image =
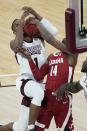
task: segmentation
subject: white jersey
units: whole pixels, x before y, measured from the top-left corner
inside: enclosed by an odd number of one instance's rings
[[[80,79],[80,85],[83,87],[84,91],[84,95],[87,100],[87,75],[85,73]]]
[[[39,68],[45,63],[46,59],[46,52],[44,47],[40,39],[33,39],[33,42],[32,43],[28,43],[24,41],[23,44],[23,48],[25,48],[29,53],[30,55],[31,53],[31,57],[33,61],[38,67]],[[20,67],[20,73],[22,76],[26,76],[30,79],[34,79],[34,77],[30,68],[29,62],[27,58],[22,55],[21,53],[17,53],[16,56],[18,63]]]

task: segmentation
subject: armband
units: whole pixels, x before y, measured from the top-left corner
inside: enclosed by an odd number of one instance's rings
[[[43,24],[43,25],[47,30],[49,32],[54,36],[56,36],[58,33],[58,29],[54,26],[47,20],[44,18],[39,22]]]

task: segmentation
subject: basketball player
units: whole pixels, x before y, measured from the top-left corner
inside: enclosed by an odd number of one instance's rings
[[[43,79],[44,75],[47,73],[48,75],[45,88],[46,88],[45,95],[47,104],[42,107],[41,108],[36,124],[36,128],[35,131],[44,131],[45,128],[49,128],[49,125],[52,118],[54,116],[56,124],[60,131],[71,131],[74,129],[73,122],[71,107],[71,100],[72,96],[70,93],[67,97],[65,93],[64,94],[60,101],[56,100],[56,96],[54,96],[53,97],[52,92],[57,90],[57,88],[61,86],[63,84],[67,82],[71,82],[73,78],[74,69],[77,63],[78,54],[73,55],[67,52],[67,50],[64,50],[68,53],[58,52],[60,53],[55,53],[48,57],[47,61],[46,62],[40,69],[36,67],[32,60],[29,62],[30,64],[31,69],[35,79],[39,81]],[[49,43],[49,41],[51,36],[51,40],[50,43],[54,44],[58,49],[58,46],[61,48],[61,50],[65,48],[61,43],[60,47],[59,45],[59,41],[57,41],[48,31],[48,36],[47,34],[45,35],[46,31],[47,33],[46,29],[43,29],[42,25],[40,29],[39,27],[39,32],[42,27],[42,31],[41,32],[46,40],[47,40],[46,36],[47,37],[49,37],[48,40]],[[62,43],[66,44],[66,39],[64,39]],[[62,48],[63,46],[64,48]]]
[[[15,48],[19,46],[25,48],[32,55],[32,59],[36,62],[39,62],[37,63],[39,67],[45,62],[45,49],[43,45],[41,40],[39,39],[33,39],[33,37],[29,37],[28,35],[24,34],[23,29],[25,21],[26,16],[30,14],[26,11],[25,11],[22,16],[20,20],[17,20],[13,22],[13,30],[16,35],[15,40],[11,41],[11,48],[15,53],[18,63],[19,63],[21,76],[16,80],[16,85],[19,91],[22,95],[27,97],[32,98],[31,104],[30,107],[30,113],[32,116],[32,117],[30,116],[28,126],[29,124],[28,130],[34,129],[34,123],[37,117],[38,112],[41,105],[41,101],[43,100],[44,96],[44,90],[39,83],[37,83],[34,79],[30,69],[28,60],[27,58],[22,55],[24,54],[18,53],[20,51]],[[17,126],[18,122],[16,122],[13,126],[14,131],[19,130]],[[33,91],[36,90],[35,92]],[[38,99],[39,96],[39,101]],[[24,129],[19,129],[22,130]],[[16,25],[16,29],[15,27]],[[33,116],[34,114],[34,118]],[[25,126],[24,128],[26,128]],[[29,118],[29,115],[28,116]]]
[[[38,114],[44,95],[44,90],[42,87],[41,81],[40,83],[36,82],[30,68],[29,61],[28,57],[22,54],[19,49],[21,47],[27,50],[29,54],[30,54],[32,59],[38,67],[38,68],[42,67],[40,66],[45,63],[45,54],[44,41],[39,32],[34,22],[34,18],[35,17],[36,18],[45,26],[46,24],[48,31],[50,31],[52,35],[56,35],[58,31],[57,30],[53,25],[44,18],[43,18],[36,12],[30,7],[27,7],[29,8],[25,10],[25,6],[23,9],[24,11],[21,17],[21,19],[15,19],[12,24],[12,28],[13,32],[16,36],[14,40],[12,40],[10,44],[11,48],[14,52],[17,59],[18,64],[19,62],[21,76],[16,80],[16,85],[19,91],[24,97],[22,103],[23,104],[24,102],[26,106],[26,100],[28,99],[28,104],[29,104],[30,104],[30,109],[29,109],[29,105],[28,106],[28,107],[24,106],[21,106],[21,115],[19,121],[14,123],[12,128],[12,122],[10,125],[1,127],[0,130],[3,131],[7,129],[7,131],[10,130],[19,131],[25,131],[27,127],[27,131],[33,131],[34,129],[34,124]],[[25,21],[25,18],[29,15],[30,11],[34,16],[34,17],[30,17],[30,18]],[[26,32],[25,27],[26,24],[28,24],[28,32]],[[31,102],[31,104],[29,103],[30,102],[28,98],[30,98],[32,99]],[[27,112],[27,117],[26,115]],[[29,118],[29,123],[28,121]],[[28,124],[28,128],[27,126]]]
[[[56,39],[46,30],[41,23],[36,20],[36,24],[41,34],[46,41],[56,48],[61,50],[62,52],[63,53],[55,54],[54,54],[51,56],[50,57],[49,65],[47,71],[48,71],[48,75],[46,83],[46,93],[45,93],[48,100],[47,104],[46,106],[41,108],[38,119],[37,120],[36,127],[36,131],[44,131],[45,128],[49,128],[50,122],[53,116],[54,116],[56,124],[60,131],[71,131],[74,129],[73,122],[71,107],[72,107],[71,102],[72,95],[70,93],[67,97],[65,93],[64,92],[62,99],[58,101],[57,99],[56,101],[56,96],[53,96],[52,94],[53,90],[55,92],[57,89],[58,88],[65,83],[66,83],[66,80],[69,84],[72,81],[73,77],[74,69],[77,63],[78,55],[79,54],[72,54],[66,50],[66,44],[63,44]],[[38,74],[38,76],[32,68],[32,71],[37,80],[39,79],[39,74],[43,79],[42,74],[42,69],[41,72]],[[66,39],[65,40],[64,38],[63,43],[66,43]]]
[[[31,57],[27,51],[25,51],[25,53],[22,52],[24,55],[28,57],[30,66],[31,69],[35,79],[38,81],[41,81],[46,74],[48,74],[45,88],[46,88],[45,94],[45,98],[43,102],[43,106],[42,106],[36,123],[36,127],[35,131],[44,131],[45,128],[49,128],[50,123],[53,116],[54,116],[56,124],[56,127],[59,128],[60,131],[72,131],[74,129],[73,122],[71,107],[72,106],[71,103],[72,95],[69,93],[67,97],[65,93],[64,93],[60,101],[55,98],[57,97],[52,95],[52,92],[56,91],[58,87],[59,87],[63,84],[67,82],[71,82],[73,78],[74,70],[75,66],[77,63],[76,59],[74,59],[75,57],[69,55],[69,54],[61,52],[57,53],[55,53],[49,56],[45,64],[42,65],[40,69],[35,65],[31,58]],[[64,39],[62,43],[65,43],[65,39]],[[77,54],[76,57],[77,59]]]
[[[30,60],[30,66],[35,79],[37,80],[41,80],[44,76],[44,74],[47,73],[47,79],[45,89],[46,87],[45,95],[47,103],[42,107],[41,107],[39,115],[36,123],[36,127],[35,131],[44,131],[45,128],[49,128],[50,122],[54,115],[54,118],[56,123],[56,127],[59,128],[60,131],[72,131],[74,128],[72,115],[71,106],[72,106],[71,103],[72,95],[69,93],[68,97],[64,92],[62,99],[58,101],[55,96],[52,95],[52,92],[56,91],[61,85],[67,82],[71,82],[73,79],[74,69],[77,63],[77,59],[78,55],[73,56],[69,54],[61,52],[58,53],[55,53],[49,56],[46,62],[40,69],[36,67],[32,60],[31,62]],[[65,43],[65,39],[64,38],[63,43]],[[45,71],[47,72],[44,73],[44,71]]]
[[[74,129],[72,116],[71,105],[71,101],[72,95],[69,93],[68,97],[64,92],[62,99],[61,97],[61,100],[57,100],[55,95],[54,97],[52,94],[53,91],[56,91],[57,88],[64,83],[69,82],[71,82],[73,78],[73,75],[75,66],[77,63],[76,59],[74,59],[75,57],[69,56],[71,55],[65,53],[59,52],[60,53],[55,53],[49,56],[46,62],[40,69],[36,67],[32,60],[29,61],[31,69],[35,79],[39,81],[43,79],[43,78],[46,73],[48,74],[45,89],[46,87],[45,96],[45,105],[43,102],[43,108],[42,106],[36,123],[36,127],[35,131],[44,131],[44,129],[49,127],[50,122],[53,116],[54,116],[56,124],[56,125],[60,130],[61,131],[72,131]],[[65,42],[65,39],[62,41]],[[76,56],[77,59],[77,54]]]
[[[67,92],[76,93],[82,90],[83,88],[84,90],[84,95],[87,101],[87,58],[83,63],[82,67],[81,72],[85,73],[80,79],[79,81],[70,83],[66,83],[59,88],[58,87],[57,91],[53,94],[57,96],[57,99],[60,99],[62,96],[64,92],[69,93]]]

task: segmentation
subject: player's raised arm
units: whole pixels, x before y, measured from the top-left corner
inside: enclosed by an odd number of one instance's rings
[[[61,42],[54,37],[43,25],[42,23],[37,21],[36,24],[43,38],[49,43],[56,48],[62,51],[63,52],[68,52],[68,50],[67,50],[65,45],[63,44],[61,43],[63,42]]]
[[[35,11],[32,7],[24,6],[22,9],[22,10],[27,11],[34,16],[34,18],[35,18],[40,22],[41,23],[42,23],[47,30],[49,32],[54,36],[56,36],[58,32],[58,29],[50,22],[46,19],[42,17],[39,13]],[[34,22],[35,19],[34,20],[33,17],[31,17],[31,19],[30,18],[26,20],[28,21],[25,21],[30,23],[30,20],[32,20],[33,19],[33,21],[31,22],[35,24],[35,20]]]
[[[42,20],[42,16],[40,16],[40,14],[36,12],[33,8],[28,6],[26,6],[22,7],[23,12],[24,11],[27,11],[33,15],[34,17],[40,21]],[[28,18],[27,21],[28,23]]]
[[[25,13],[24,11],[20,19],[15,19],[12,24],[12,30],[15,35],[16,35],[14,40],[11,41],[10,44],[11,49],[15,52],[18,50],[16,50],[18,46],[22,46],[23,40],[23,30],[25,19],[29,14],[26,10]]]

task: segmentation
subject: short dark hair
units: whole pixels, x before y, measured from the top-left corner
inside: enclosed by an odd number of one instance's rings
[[[12,23],[11,27],[12,31],[15,31],[14,26],[15,21],[19,19],[14,19],[14,21]]]

